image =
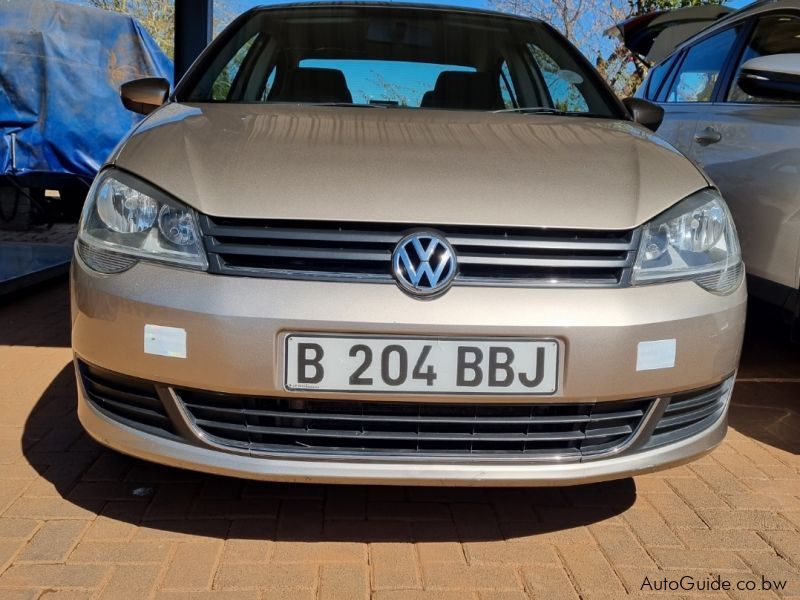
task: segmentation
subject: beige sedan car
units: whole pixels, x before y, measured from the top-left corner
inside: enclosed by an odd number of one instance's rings
[[[406,483],[434,485],[562,485],[617,478],[688,462],[721,442],[742,341],[746,299],[738,240],[726,204],[712,184],[680,153],[651,134],[662,113],[644,100],[619,102],[584,58],[547,24],[488,12],[397,4],[316,4],[255,9],[241,16],[206,50],[171,96],[165,81],[147,79],[123,85],[124,104],[149,115],[116,150],[94,182],[82,218],[71,274],[73,337],[81,422],[95,439],[119,451],[160,463],[232,476],[283,481]]]

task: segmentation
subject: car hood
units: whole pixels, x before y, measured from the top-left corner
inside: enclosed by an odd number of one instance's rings
[[[163,107],[142,123],[110,160],[117,166],[138,175],[205,214],[226,217],[545,227],[591,229],[627,229],[637,226],[708,183],[698,170],[671,146],[630,122],[572,117],[448,111],[282,105],[172,104]]]

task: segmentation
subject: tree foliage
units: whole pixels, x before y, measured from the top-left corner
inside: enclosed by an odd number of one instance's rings
[[[88,4],[106,10],[127,14],[135,18],[144,26],[167,55],[172,59],[174,52],[174,0],[88,0]]]
[[[87,4],[102,9],[130,15],[139,21],[148,31],[164,52],[172,59],[174,55],[174,19],[175,13],[174,0],[84,0]],[[217,31],[231,20],[231,15],[227,3],[222,0],[214,0],[214,30]]]
[[[618,40],[609,38],[603,33],[613,25],[629,18],[660,10],[666,10],[711,4],[720,4],[725,0],[489,0],[492,6],[498,10],[542,19],[558,29],[569,41],[578,46],[609,82],[621,97],[632,95],[647,73],[647,66],[633,56]]]

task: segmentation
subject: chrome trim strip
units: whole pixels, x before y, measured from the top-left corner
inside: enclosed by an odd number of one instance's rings
[[[388,272],[388,267],[386,274],[334,272],[275,269],[249,269],[245,267],[226,267],[214,269],[211,273],[223,276],[250,276],[265,279],[280,279],[300,281],[318,281],[340,283],[369,283],[394,284],[395,280]],[[544,279],[532,279],[497,277],[493,278],[483,278],[469,277],[458,274],[453,282],[453,286],[486,287],[498,287],[502,286],[526,288],[617,288],[627,286],[630,278],[627,274],[630,270],[625,268],[620,281],[612,280],[571,279],[565,280],[556,278]],[[208,257],[211,264],[217,257],[213,254]]]
[[[370,230],[347,229],[348,223],[337,229],[327,228],[315,228],[311,222],[308,227],[295,227],[265,220],[263,225],[220,225],[215,223],[211,217],[200,215],[202,233],[210,237],[275,240],[339,242],[340,243],[380,243],[393,246],[409,231],[430,226],[420,225],[400,225],[399,231],[375,231],[371,229],[392,224],[370,223]],[[467,233],[445,234],[452,245],[465,246],[490,246],[502,248],[601,251],[637,251],[639,243],[639,229],[619,231],[619,238],[607,241],[589,236],[583,239],[577,239],[528,235],[523,233],[540,229],[535,227],[525,228],[517,227],[480,226],[475,229],[502,229],[508,232],[520,231],[523,235],[512,237]],[[632,233],[630,242],[618,239]],[[583,230],[573,230],[574,235],[580,235]],[[593,230],[586,230],[586,234],[591,234]],[[553,230],[557,233],[563,230]],[[617,232],[607,231],[612,234]]]
[[[502,266],[518,266],[564,268],[609,268],[613,269],[633,266],[635,259],[635,253],[629,252],[625,259],[605,259],[592,257],[563,259],[555,258],[532,258],[521,256],[506,256],[498,257],[491,255],[472,255],[458,254],[459,264]]]

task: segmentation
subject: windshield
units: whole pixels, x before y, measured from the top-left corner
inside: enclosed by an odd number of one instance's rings
[[[178,101],[237,103],[297,103],[453,110],[542,112],[620,118],[620,109],[598,76],[574,48],[545,24],[487,14],[405,7],[369,6],[309,6],[254,11],[233,22],[192,70],[176,92]]]

